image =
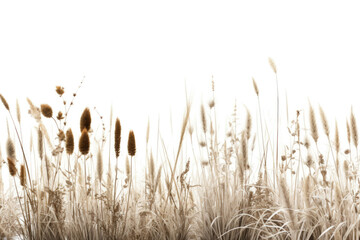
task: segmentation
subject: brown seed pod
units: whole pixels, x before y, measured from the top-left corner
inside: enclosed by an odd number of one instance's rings
[[[71,129],[68,129],[66,133],[66,141],[65,145],[67,154],[71,155],[74,151],[74,139],[73,134]]]
[[[47,104],[42,104],[41,107],[41,113],[42,113],[44,117],[48,118],[52,118],[52,116],[53,112],[51,107]]]
[[[64,93],[64,87],[58,86],[56,86],[56,90],[57,94],[61,97]]]
[[[8,160],[8,164],[9,172],[11,176],[15,176],[17,172],[17,169],[15,164],[15,160],[13,158],[9,157],[6,159]]]
[[[90,145],[90,141],[87,129],[85,128],[84,128],[81,135],[79,142],[79,149],[82,154],[85,155],[89,153]]]
[[[116,157],[117,159],[119,156],[120,150],[121,134],[121,125],[119,120],[117,117],[115,125],[115,131],[114,138],[115,136],[115,141],[114,145]]]
[[[85,108],[81,116],[80,123],[80,131],[82,132],[84,128],[86,128],[88,132],[90,130],[91,122],[91,117],[90,110],[87,108]]]
[[[129,132],[128,145],[128,153],[130,156],[134,156],[136,152],[136,145],[134,133],[132,130]]]

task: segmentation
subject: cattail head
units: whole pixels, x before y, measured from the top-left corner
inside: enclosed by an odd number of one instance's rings
[[[90,110],[87,108],[86,107],[81,116],[80,123],[80,131],[82,132],[84,128],[86,128],[88,132],[89,131],[91,126],[91,117]]]
[[[121,134],[121,126],[120,121],[117,117],[115,125],[115,135],[114,133],[115,141],[114,146],[116,157],[117,158],[119,157],[120,151]]]
[[[10,157],[8,157],[7,160],[8,160],[8,164],[9,172],[11,176],[15,176],[17,172],[17,169],[15,163],[15,159],[14,159]]]
[[[26,185],[26,175],[25,166],[23,163],[20,168],[20,182],[21,186],[25,187]]]
[[[74,151],[74,137],[71,129],[69,129],[66,131],[66,135],[65,142],[66,140],[65,146],[66,144],[66,150],[67,154],[71,155]]]
[[[3,94],[0,94],[0,98],[5,108],[9,111],[9,106],[6,100],[2,95]]]
[[[13,159],[16,159],[16,155],[15,146],[13,142],[9,137],[7,140],[6,149],[8,158],[9,157]]]
[[[85,128],[84,128],[81,135],[79,142],[79,149],[81,153],[81,154],[85,155],[89,153],[90,145],[90,141],[87,129]]]
[[[136,152],[136,145],[134,133],[132,130],[129,132],[128,145],[128,153],[130,156],[134,156]]]
[[[254,90],[257,96],[259,96],[259,90],[256,82],[254,78],[252,78]]]
[[[53,112],[51,106],[47,104],[41,104],[41,113],[42,113],[44,117],[48,118],[52,118]]]
[[[40,128],[39,127],[37,132],[38,134],[38,150],[39,156],[42,160],[43,156],[43,136],[42,132]]]

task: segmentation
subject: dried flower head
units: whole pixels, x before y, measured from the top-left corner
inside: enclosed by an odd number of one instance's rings
[[[66,132],[66,136],[65,141],[66,141],[65,145],[67,154],[71,155],[74,151],[74,137],[71,129],[68,129]]]
[[[57,117],[56,117],[59,121],[63,119],[64,119],[63,113],[60,111],[59,110]]]
[[[51,106],[50,106],[47,104],[41,104],[41,113],[42,113],[44,117],[48,118],[52,118],[53,111],[52,110]]]
[[[7,102],[3,96],[1,95],[3,94],[0,94],[0,98],[5,108],[9,111],[9,106]]]
[[[90,141],[87,129],[85,128],[84,128],[81,135],[79,142],[79,149],[82,154],[85,155],[89,153],[90,145]]]
[[[136,145],[134,133],[132,130],[129,132],[128,145],[128,153],[130,156],[134,156],[136,152]]]
[[[61,97],[64,93],[64,87],[58,86],[56,86],[56,93]]]
[[[120,151],[121,134],[121,126],[120,121],[117,117],[115,125],[115,131],[114,135],[115,141],[114,145],[116,157],[117,158],[119,157]]]
[[[81,116],[80,123],[80,131],[82,132],[84,128],[86,128],[88,132],[89,131],[91,126],[91,117],[90,110],[87,108],[85,108]]]

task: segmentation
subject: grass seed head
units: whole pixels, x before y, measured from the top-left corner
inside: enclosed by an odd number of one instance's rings
[[[9,111],[9,106],[6,100],[3,96],[4,95],[0,94],[0,98],[5,108]]]

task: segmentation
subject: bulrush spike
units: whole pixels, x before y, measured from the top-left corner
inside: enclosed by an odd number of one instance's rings
[[[115,125],[115,131],[114,135],[115,141],[114,145],[116,157],[117,158],[119,157],[120,151],[121,134],[121,126],[120,121],[117,117]]]
[[[20,168],[20,182],[21,186],[25,187],[26,185],[26,173],[25,166],[23,163]]]
[[[74,137],[71,129],[69,128],[66,133],[66,141],[65,146],[66,144],[66,150],[67,154],[71,155],[74,151]]]
[[[48,118],[52,118],[53,112],[51,106],[47,104],[41,104],[41,113],[42,113],[44,117]]]
[[[136,145],[134,133],[132,130],[129,132],[128,145],[128,153],[130,156],[134,156],[136,152]]]
[[[15,159],[14,159],[10,157],[8,157],[7,160],[8,160],[8,164],[9,172],[11,176],[15,176],[17,172],[17,169],[15,163]]]
[[[85,110],[83,112],[81,116],[80,123],[80,131],[82,132],[84,128],[86,128],[88,132],[89,131],[91,126],[91,116],[89,108],[85,108]]]
[[[87,129],[85,128],[84,128],[81,135],[79,142],[79,149],[81,153],[81,154],[85,155],[89,153],[90,145],[90,141]]]

